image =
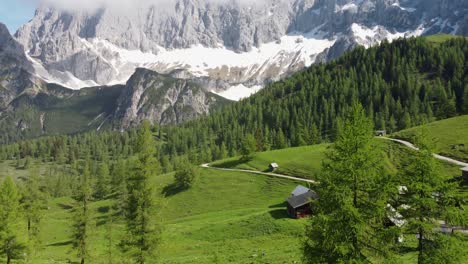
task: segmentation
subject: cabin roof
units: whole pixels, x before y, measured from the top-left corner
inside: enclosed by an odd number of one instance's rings
[[[317,199],[318,197],[317,193],[311,190],[308,191],[308,192],[301,194],[297,196],[292,196],[287,199],[287,203],[293,208],[295,209],[309,203],[311,199]]]
[[[468,167],[463,167],[465,168],[461,168],[462,171],[468,172]]]
[[[296,196],[306,193],[310,191],[310,189],[304,186],[300,185],[298,185],[291,193],[292,196]]]
[[[276,163],[271,163],[270,166],[274,168],[278,168],[280,166]]]

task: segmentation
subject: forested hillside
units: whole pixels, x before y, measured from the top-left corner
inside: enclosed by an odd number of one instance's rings
[[[245,138],[254,138],[256,151],[318,143],[332,140],[343,116],[353,101],[360,101],[374,121],[376,129],[385,129],[391,132],[468,112],[468,69],[466,59],[468,55],[468,42],[466,38],[453,38],[443,42],[436,42],[426,38],[414,38],[390,43],[384,42],[379,46],[368,49],[359,48],[330,63],[314,66],[283,81],[272,84],[254,96],[238,103],[231,104],[205,117],[177,126],[157,126],[153,129],[159,140],[159,153],[161,163],[170,170],[178,156],[187,155],[190,161],[196,164],[239,154]],[[3,159],[21,156],[48,157],[69,162],[77,158],[84,158],[87,153],[91,153],[98,159],[126,157],[133,152],[128,143],[134,140],[135,133],[131,131],[122,133],[92,133],[68,137],[64,136],[50,137],[28,142],[23,142],[2,148]]]
[[[271,85],[254,96],[239,103],[230,105],[206,118],[190,122],[182,126],[166,128],[168,136],[166,153],[183,153],[200,145],[203,161],[210,158],[209,151],[216,153],[223,152],[225,147],[232,156],[240,149],[242,140],[250,132],[256,138],[257,150],[279,149],[286,147],[317,143],[333,139],[340,119],[354,100],[360,101],[373,119],[377,129],[385,129],[391,132],[468,112],[468,67],[466,58],[468,57],[468,42],[466,38],[455,38],[442,43],[431,42],[431,39],[417,38],[406,40],[399,40],[390,44],[385,42],[379,46],[368,49],[358,48],[335,61],[327,64],[314,66],[285,80]],[[211,149],[202,149],[210,145]]]

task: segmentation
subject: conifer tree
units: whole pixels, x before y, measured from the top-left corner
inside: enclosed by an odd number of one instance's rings
[[[160,228],[157,222],[154,196],[155,194],[150,179],[159,172],[159,165],[156,158],[156,145],[148,121],[144,121],[139,130],[136,142],[137,159],[134,163],[130,177],[128,181],[128,199],[125,210],[127,234],[121,243],[124,251],[128,253],[135,263],[143,264],[152,262],[157,257],[156,250],[159,245],[160,235]]]
[[[95,188],[95,197],[98,198],[103,198],[108,195],[110,194],[110,190],[111,184],[109,169],[107,163],[102,163],[99,167],[97,171],[97,180]]]
[[[439,165],[433,156],[430,142],[427,137],[424,133],[417,136],[414,140],[419,149],[410,155],[408,162],[400,173],[400,177],[407,188],[401,202],[407,206],[402,207],[401,213],[408,223],[405,227],[407,233],[412,234],[417,234],[418,244],[417,248],[418,252],[418,263],[460,263],[460,249],[456,249],[458,245],[456,237],[452,237],[438,233],[439,224],[439,220],[446,220],[447,224],[451,224],[454,214],[464,213],[456,205],[454,198],[457,183],[450,182],[444,179],[441,174]],[[451,254],[446,254],[449,250]],[[453,224],[461,224],[456,222]]]
[[[256,142],[254,137],[252,134],[248,134],[243,138],[242,142],[241,151],[242,159],[245,160],[251,160],[256,150]]]
[[[27,224],[27,229],[29,242],[32,249],[35,249],[40,241],[39,240],[40,228],[40,224],[43,214],[43,209],[46,207],[47,203],[46,195],[41,191],[40,186],[40,182],[39,173],[37,170],[33,170],[30,175],[26,180],[24,188],[23,196],[21,201],[24,209],[24,214],[26,218]]]
[[[10,264],[12,260],[21,258],[25,250],[24,244],[20,242],[17,232],[18,230],[18,223],[20,207],[19,202],[20,198],[15,184],[11,178],[7,177],[3,182],[0,188],[0,256],[5,256],[7,264]]]
[[[89,259],[89,237],[91,225],[90,213],[89,204],[91,198],[92,192],[90,185],[90,176],[89,159],[86,160],[84,165],[81,177],[79,189],[78,193],[75,199],[77,203],[75,209],[73,221],[73,247],[77,250],[77,254],[80,259],[80,264],[85,264]]]
[[[371,143],[373,136],[373,130],[372,121],[365,116],[365,112],[361,105],[355,103],[338,131],[338,137],[331,150],[327,155],[327,160],[323,165],[323,172],[319,179],[320,185],[317,190],[320,197],[316,203],[316,216],[311,219],[307,229],[307,240],[304,246],[304,262],[309,263],[363,263],[368,262],[370,256],[390,258],[388,247],[392,232],[383,229],[384,212],[386,203],[385,187],[386,183],[380,163],[379,157]]]

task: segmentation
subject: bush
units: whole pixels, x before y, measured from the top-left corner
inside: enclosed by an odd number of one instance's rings
[[[177,171],[175,175],[175,181],[177,186],[183,188],[190,188],[193,184],[195,180],[198,176],[198,171],[195,167],[190,165],[187,165]]]

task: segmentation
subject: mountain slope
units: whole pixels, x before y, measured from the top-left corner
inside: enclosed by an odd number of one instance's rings
[[[468,115],[461,116],[439,121],[434,122],[406,130],[401,131],[395,134],[396,137],[411,140],[417,134],[422,132],[427,133],[429,138],[434,141],[435,148],[434,151],[439,154],[455,158],[462,161],[468,162]]]
[[[247,4],[243,1],[179,0],[162,5],[152,5],[150,0],[126,6],[105,5],[95,9],[71,9],[64,6],[44,5],[38,9],[34,18],[17,32],[15,36],[22,43],[44,79],[76,88],[90,85],[124,83],[137,67],[144,67],[163,73],[168,73],[176,69],[186,69],[195,75],[228,82],[232,88],[241,85],[251,87],[284,77],[315,62],[336,58],[347,50],[358,45],[371,46],[383,40],[406,36],[437,33],[468,34],[467,22],[468,4],[463,0],[419,0],[415,1],[399,0],[263,0]],[[213,87],[213,91],[220,92],[230,87]]]
[[[227,100],[200,88],[201,84],[209,85],[205,79],[197,79],[197,83],[178,78],[184,73],[175,72],[170,76],[164,76],[151,71],[142,69],[135,72],[126,85],[117,85],[106,87],[96,87],[83,89],[77,91],[65,88],[59,85],[47,83],[36,77],[37,72],[23,51],[23,47],[12,38],[4,25],[0,23],[0,132],[0,142],[5,143],[27,138],[37,137],[45,135],[68,134],[106,128],[111,129],[126,129],[139,123],[144,119],[149,119],[155,124],[176,124],[207,113],[214,108],[227,102]]]

